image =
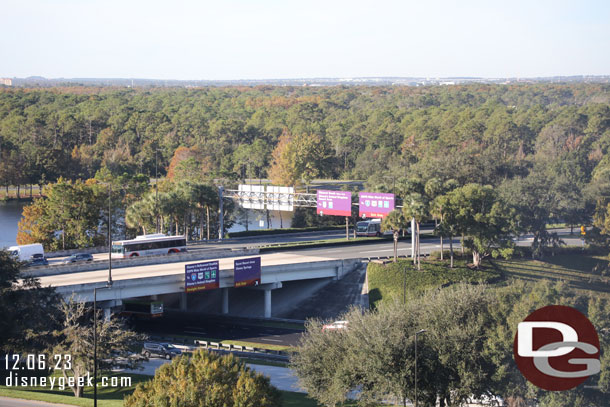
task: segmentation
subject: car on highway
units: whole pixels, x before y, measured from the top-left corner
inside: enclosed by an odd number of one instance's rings
[[[182,354],[181,350],[168,343],[144,343],[142,354],[148,358],[152,356],[159,357],[169,360],[173,358]]]
[[[335,321],[329,324],[327,324],[323,325],[322,330],[323,331],[336,331],[346,329],[348,328],[349,321],[342,320],[340,321]]]
[[[93,257],[91,254],[83,253],[77,253],[72,255],[65,260],[64,259],[63,264],[68,264],[80,262],[88,262],[93,261]]]
[[[49,265],[48,261],[44,256],[40,255],[34,255],[30,261],[26,264],[28,267],[33,266],[38,266]]]

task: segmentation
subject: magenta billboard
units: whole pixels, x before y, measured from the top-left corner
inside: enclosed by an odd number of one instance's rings
[[[255,258],[238,259],[234,260],[234,287],[255,286],[261,285],[261,257],[253,257]]]
[[[322,215],[351,216],[351,192],[347,191],[317,190],[317,214]]]
[[[395,208],[395,201],[394,194],[386,193],[360,192],[359,195],[359,216],[365,218],[383,218]]]

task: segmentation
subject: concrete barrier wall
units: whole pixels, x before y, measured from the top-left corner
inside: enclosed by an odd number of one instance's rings
[[[128,267],[132,267],[155,264],[162,264],[191,261],[231,257],[246,256],[259,254],[259,248],[251,249],[225,249],[203,250],[169,255],[147,256],[140,256],[135,258],[119,259],[112,259],[112,265],[113,269]],[[32,267],[20,273],[25,277],[39,277],[82,272],[108,269],[109,265],[107,260],[79,263],[63,265],[55,265]]]

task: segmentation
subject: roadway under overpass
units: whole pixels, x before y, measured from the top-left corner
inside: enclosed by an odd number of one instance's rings
[[[126,299],[141,297],[153,297],[166,294],[180,294],[180,308],[186,311],[188,295],[185,291],[185,265],[197,263],[200,261],[190,261],[120,268],[112,270],[113,285],[107,289],[99,289],[106,286],[108,270],[89,271],[40,277],[41,285],[55,287],[58,293],[67,299],[73,296],[75,300],[83,302],[93,302],[94,288],[97,288],[97,300],[101,308],[105,308],[106,316],[110,315],[112,307],[118,306]],[[272,290],[282,288],[282,282],[326,278],[340,279],[360,264],[360,259],[335,259],[324,256],[307,254],[283,253],[261,254],[261,285],[242,289],[264,290],[264,314],[267,318],[271,317]],[[219,259],[219,281],[222,294],[222,313],[229,313],[229,289],[234,287],[234,276],[233,265],[234,260],[253,256],[236,257]]]

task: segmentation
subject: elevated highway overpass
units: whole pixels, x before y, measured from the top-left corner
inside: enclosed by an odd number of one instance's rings
[[[334,246],[286,251],[261,255],[262,260],[261,285],[257,289],[265,291],[265,316],[271,316],[271,290],[282,287],[282,282],[323,278],[340,278],[352,269],[363,259],[380,256],[384,257],[393,255],[393,246],[391,241],[370,244],[353,244],[346,246]],[[185,309],[187,302],[184,287],[185,264],[191,264],[205,260],[191,259],[187,261],[181,261],[163,264],[148,264],[136,266],[128,266],[112,270],[113,285],[111,289],[98,291],[98,299],[108,306],[118,305],[123,299],[145,296],[153,296],[167,294],[180,294],[180,307]],[[69,297],[73,294],[82,301],[92,301],[94,287],[103,287],[107,281],[108,272],[107,268],[93,271],[80,271],[41,277],[42,286],[52,285],[65,297]],[[233,288],[233,261],[237,258],[253,257],[258,249],[250,249],[247,256],[220,258],[220,289],[222,293],[222,311],[228,313],[229,288]],[[440,249],[440,241],[436,237],[422,241],[422,254]],[[405,256],[410,254],[411,246],[409,241],[400,241],[398,247],[398,255]],[[517,244],[525,246],[531,244],[531,237],[525,236],[515,240]],[[573,237],[565,237],[567,245],[578,245],[580,239]],[[454,249],[459,249],[459,241],[454,239]],[[445,250],[449,244],[445,239]]]
[[[155,264],[132,267],[126,267],[112,270],[113,285],[109,288],[101,290],[99,288],[105,287],[108,277],[108,269],[40,277],[41,285],[55,287],[58,293],[67,299],[72,296],[78,301],[93,302],[94,288],[98,288],[97,299],[102,307],[110,312],[110,308],[121,304],[122,300],[130,298],[168,294],[180,294],[180,308],[187,309],[187,293],[185,293],[185,265],[196,263],[200,261],[187,261],[163,264]],[[290,281],[326,278],[340,279],[343,275],[352,270],[360,263],[360,259],[334,259],[330,257],[313,254],[279,253],[261,255],[261,285],[250,289],[264,290],[264,317],[271,317],[271,290],[281,288],[283,282]],[[220,289],[222,293],[222,312],[228,314],[229,288],[234,288],[234,259],[253,257],[251,255],[218,259],[220,272],[219,277]]]

